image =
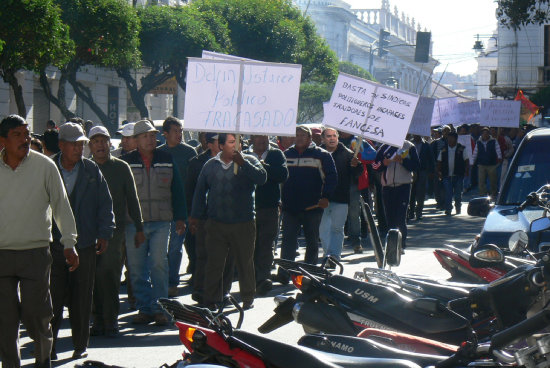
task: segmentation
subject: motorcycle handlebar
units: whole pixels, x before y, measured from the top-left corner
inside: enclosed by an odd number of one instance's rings
[[[550,310],[543,310],[532,317],[521,322],[509,328],[497,333],[492,337],[490,350],[494,350],[501,349],[519,338],[533,334],[539,331],[550,324]]]

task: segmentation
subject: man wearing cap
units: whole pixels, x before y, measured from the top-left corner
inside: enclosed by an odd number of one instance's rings
[[[485,196],[489,194],[495,199],[498,191],[497,184],[497,166],[502,160],[502,156],[499,144],[490,134],[490,129],[487,127],[483,127],[481,131],[481,136],[477,141],[472,155],[474,164],[477,164],[478,168],[478,174],[479,196]],[[487,190],[487,184],[486,186],[487,177],[489,178],[490,188],[489,193]]]
[[[295,260],[297,245],[297,239],[301,227],[303,227],[307,245],[306,248],[305,263],[316,264],[318,259],[319,242],[319,227],[323,213],[323,209],[328,207],[329,203],[328,199],[336,188],[338,178],[334,161],[330,153],[312,143],[312,133],[308,127],[299,125],[296,129],[296,143],[285,151],[289,176],[282,189],[282,242],[281,259]],[[288,283],[289,277],[280,267],[277,278],[280,283]]]
[[[187,216],[184,187],[178,168],[174,163],[171,155],[161,150],[156,147],[156,136],[158,132],[148,120],[139,120],[134,127],[134,133],[137,143],[137,149],[121,157],[125,161],[129,164],[134,176],[144,222],[143,226],[146,239],[143,244],[135,244],[134,240],[137,228],[133,223],[126,223],[126,248],[131,281],[139,312],[131,321],[136,324],[147,324],[154,321],[158,325],[166,325],[169,321],[157,303],[158,299],[168,297],[168,263],[167,254],[171,220],[176,222],[175,231],[180,235],[184,233]]]
[[[63,314],[63,306],[68,305],[74,350],[73,357],[77,359],[88,355],[86,351],[89,341],[89,324],[91,312],[93,287],[95,277],[96,257],[107,249],[108,241],[112,237],[115,226],[112,200],[107,183],[96,164],[92,161],[83,157],[83,146],[88,140],[79,124],[68,122],[59,127],[59,142],[60,152],[52,157],[62,176],[76,222],[78,236],[76,245],[80,259],[80,267],[70,274],[63,255],[63,247],[59,240],[59,233],[54,226],[53,241],[50,246],[53,259],[50,287],[54,311],[52,326],[54,334],[54,346],[51,357],[55,358],[55,345]]]
[[[19,325],[23,322],[28,334],[34,341],[35,367],[49,368],[52,343],[52,332],[50,322],[52,315],[52,305],[49,287],[51,263],[49,243],[51,239],[52,215],[60,227],[63,258],[73,272],[78,265],[78,256],[74,248],[76,241],[76,227],[74,219],[63,183],[55,164],[48,158],[29,149],[30,137],[28,126],[24,119],[17,115],[11,115],[0,121],[0,146],[4,147],[0,154],[0,207],[4,215],[0,216],[0,299],[0,357],[4,368],[20,367],[19,338]]]
[[[126,162],[112,156],[109,151],[110,145],[110,134],[104,126],[93,126],[89,133],[89,145],[93,160],[99,167],[107,182],[113,201],[113,208],[116,226],[112,238],[106,251],[97,257],[96,272],[93,299],[94,311],[93,326],[90,332],[92,336],[103,335],[113,337],[118,335],[119,293],[121,274],[123,244],[125,240],[125,234],[126,214],[128,214],[136,228],[136,234],[134,238],[134,244],[141,244],[146,240],[143,231],[143,223],[139,201],[132,171]]]
[[[134,135],[134,127],[135,123],[126,123],[121,129],[116,132],[122,135],[120,147],[112,151],[111,155],[115,157],[119,158],[123,155],[128,153],[136,149],[136,141]]]
[[[167,142],[158,148],[171,154],[174,162],[178,167],[182,182],[185,183],[189,161],[191,159],[197,155],[195,149],[187,144],[182,142],[183,130],[183,125],[179,119],[175,117],[169,117],[164,120],[162,130]],[[182,257],[182,246],[185,238],[185,234],[179,235],[175,230],[176,223],[172,220],[170,230],[170,236],[168,250],[169,278],[169,285],[168,294],[171,298],[177,296],[177,287],[179,283],[179,273]],[[195,262],[195,249],[186,241],[186,250],[189,261],[188,273],[193,273]]]

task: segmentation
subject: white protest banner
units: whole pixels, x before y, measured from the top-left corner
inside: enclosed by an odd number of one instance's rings
[[[431,129],[430,129],[433,111],[434,109],[435,99],[427,97],[421,96],[420,97],[414,113],[409,129],[408,133],[410,134],[423,136],[427,137],[431,136]]]
[[[225,54],[204,50],[202,52],[202,58],[205,59],[226,60],[231,60],[236,61],[240,60],[253,61],[262,62],[256,60],[237,56]]]
[[[460,119],[458,108],[458,101],[457,97],[452,97],[448,98],[437,99],[434,105],[434,109],[432,117],[432,121],[431,126],[437,126],[447,124],[456,124]]]
[[[467,101],[469,102],[458,103],[458,107],[460,119],[459,123],[468,124],[479,123],[480,119],[480,106],[479,101]]]
[[[458,135],[458,139],[457,142],[465,147],[470,163],[470,165],[473,165],[473,154],[472,145],[471,141],[472,139],[471,135],[467,134],[465,135]]]
[[[499,100],[481,99],[481,115],[480,124],[491,127],[506,127],[515,128],[519,127],[520,121],[521,101],[503,100]]]
[[[419,96],[398,90],[353,76],[340,73],[333,91],[330,103],[325,111],[323,124],[348,133],[376,141],[399,147],[403,145]]]
[[[228,132],[246,134],[295,135],[295,131],[301,71],[301,65],[268,63],[249,61],[239,61],[208,59],[189,58],[187,74],[187,84],[184,113],[185,129],[193,131]]]

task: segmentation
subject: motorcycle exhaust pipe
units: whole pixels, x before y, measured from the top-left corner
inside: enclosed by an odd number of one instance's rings
[[[323,332],[329,334],[350,335],[355,336],[357,332],[353,324],[345,313],[336,307],[323,303],[303,302],[301,303],[296,303],[293,309],[292,315],[295,321],[308,329]]]

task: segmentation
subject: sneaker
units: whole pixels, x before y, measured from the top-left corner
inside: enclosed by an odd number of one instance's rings
[[[164,326],[168,325],[169,321],[168,317],[163,313],[161,312],[154,315],[154,317],[155,325],[160,326]]]
[[[154,317],[151,315],[139,312],[138,314],[134,316],[132,320],[132,324],[148,324],[154,321]]]
[[[253,300],[251,301],[243,302],[243,307],[242,305],[243,310],[249,310],[253,308],[254,307]]]
[[[168,290],[168,297],[177,297],[178,295],[178,291],[177,286],[170,286]]]
[[[363,252],[363,247],[360,245],[356,245],[354,248],[354,253],[357,254],[362,254]]]
[[[451,216],[451,211],[446,210],[445,213],[446,216]]]
[[[84,358],[88,356],[86,349],[77,349],[79,350],[75,350],[72,356],[72,359],[80,359]]]
[[[281,284],[282,285],[286,285],[290,282],[290,278],[288,274],[286,271],[282,271],[286,274],[281,273],[273,274],[272,276],[272,280],[277,282]]]

